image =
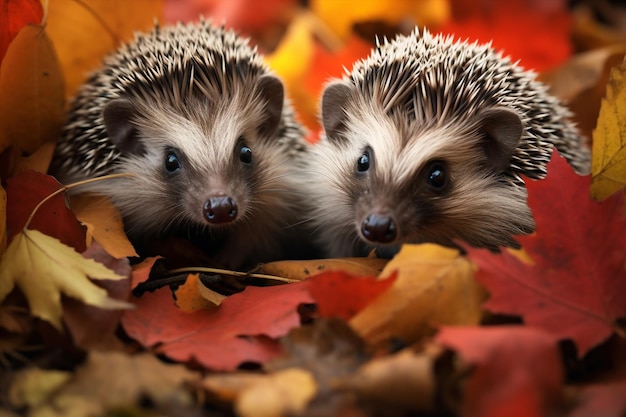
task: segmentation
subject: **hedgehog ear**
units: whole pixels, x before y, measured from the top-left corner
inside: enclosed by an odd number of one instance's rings
[[[141,154],[145,153],[145,147],[141,140],[139,140],[137,127],[132,123],[132,119],[136,113],[136,109],[128,99],[114,99],[106,104],[103,111],[103,115],[105,126],[109,139],[118,149],[123,154]]]
[[[282,82],[276,76],[270,75],[264,75],[260,77],[258,85],[258,91],[261,97],[265,102],[265,108],[266,118],[260,127],[260,134],[265,136],[272,137],[275,133],[281,121],[284,104],[284,88]]]
[[[501,107],[495,107],[480,113],[480,118],[481,128],[485,135],[486,139],[484,147],[488,161],[495,170],[500,172],[509,167],[511,158],[521,139],[523,131],[522,121],[517,113],[509,109]]]
[[[337,137],[337,133],[345,128],[345,105],[352,93],[353,89],[351,85],[343,81],[333,81],[326,86],[324,90],[321,105],[321,114],[322,122],[326,136],[331,139]]]

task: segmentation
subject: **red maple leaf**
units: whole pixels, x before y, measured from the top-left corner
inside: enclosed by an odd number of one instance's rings
[[[275,339],[286,334],[290,329],[300,324],[297,307],[301,303],[309,303],[313,301],[308,293],[308,281],[293,284],[267,287],[250,287],[225,299],[218,308],[187,313],[182,311],[176,307],[169,288],[162,288],[152,293],[147,293],[135,300],[136,310],[126,311],[122,319],[122,324],[128,335],[147,347],[154,347],[159,352],[176,361],[188,362],[194,360],[206,367],[216,370],[232,370],[245,361],[263,363],[274,358],[281,353],[279,344]]]
[[[187,313],[177,308],[168,288],[163,288],[135,300],[136,310],[124,312],[122,324],[128,335],[147,347],[159,346],[155,349],[176,361],[196,361],[205,367],[217,370],[232,370],[245,361],[263,363],[282,353],[277,338],[284,336],[292,328],[301,324],[297,310],[298,304],[317,301],[322,315],[348,317],[359,311],[393,283],[393,279],[379,280],[368,278],[354,277],[346,273],[329,271],[302,282],[285,285],[266,287],[248,287],[245,291],[233,295],[224,300],[218,308]]]
[[[544,181],[527,181],[529,205],[533,211],[537,226],[536,234],[517,238],[534,262],[534,266],[525,263],[507,251],[497,254],[474,248],[467,248],[469,256],[480,268],[476,277],[490,292],[491,298],[484,306],[491,311],[521,316],[527,324],[543,328],[559,339],[572,339],[578,347],[579,355],[583,355],[611,335],[617,326],[616,319],[626,316],[626,272],[624,266],[626,258],[626,219],[623,214],[623,198],[619,193],[600,203],[589,198],[590,176],[577,176],[563,158],[555,151],[548,167],[548,175]]]
[[[559,404],[563,374],[559,352],[554,340],[550,335],[539,329],[523,326],[463,327],[451,327],[442,327],[436,337],[436,342],[457,351],[466,363],[473,366],[464,393],[462,407],[462,415],[468,417],[522,417],[545,416]]]
[[[570,36],[572,20],[565,0],[548,0],[544,1],[528,0],[511,0],[507,1],[491,0],[453,0],[452,5],[453,18],[443,26],[438,28],[438,32],[451,34],[460,39],[477,40],[482,43],[493,41],[494,48],[501,50],[515,61],[519,59],[524,67],[538,71],[542,71],[556,66],[568,59],[572,51]]]
[[[21,231],[34,208],[45,198],[63,186],[54,177],[33,171],[24,171],[8,180],[6,189],[7,195],[7,219],[8,243],[12,240],[15,234]],[[61,193],[55,196],[41,206],[35,214],[28,228],[38,230],[45,234],[56,238],[65,244],[71,246],[79,252],[84,252],[86,248],[85,235],[85,230],[77,220],[73,212],[68,209],[65,203],[65,194]]]

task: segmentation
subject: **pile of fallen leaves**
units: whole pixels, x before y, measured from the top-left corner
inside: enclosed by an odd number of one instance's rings
[[[626,31],[626,10],[604,2],[530,1],[404,0],[389,6],[389,2],[310,0],[306,8],[294,0],[253,1],[183,0],[53,0],[43,6],[36,0],[0,0],[0,8],[0,322],[0,416],[60,416],[403,416],[408,415],[483,416],[624,416],[626,412],[626,224],[623,188],[626,181]],[[275,262],[241,273],[187,265],[173,270],[153,257],[131,266],[128,260],[136,255],[125,235],[118,211],[99,196],[66,197],[67,188],[45,174],[68,99],[101,58],[137,30],[150,28],[155,16],[166,22],[196,18],[199,12],[225,22],[252,38],[266,54],[269,64],[283,77],[301,119],[316,135],[318,97],[324,82],[369,53],[375,37],[410,31],[415,24],[463,38],[490,41],[529,68],[535,68],[553,92],[569,104],[593,146],[592,176],[577,176],[555,151],[545,181],[526,180],[537,232],[518,238],[523,250],[495,253],[464,246],[464,252],[432,245],[405,245],[391,261],[375,258]]]

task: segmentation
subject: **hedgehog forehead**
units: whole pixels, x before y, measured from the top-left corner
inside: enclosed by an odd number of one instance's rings
[[[137,36],[133,42],[127,44],[105,59],[104,83],[112,86],[112,90],[143,95],[154,95],[168,99],[175,100],[194,90],[205,94],[226,93],[238,82],[255,76],[259,73],[269,71],[256,49],[251,47],[246,39],[239,38],[233,31],[220,27],[214,27],[203,21],[197,25],[179,25],[175,27],[161,28],[157,27],[151,32]]]

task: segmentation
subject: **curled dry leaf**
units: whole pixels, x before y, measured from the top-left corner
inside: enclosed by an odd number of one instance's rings
[[[118,259],[138,256],[134,248],[128,239],[125,233],[122,217],[118,209],[105,197],[92,194],[79,194],[71,197],[70,206],[76,215],[77,219],[87,227],[87,243],[91,244],[91,239],[95,239],[109,254]]]
[[[383,270],[381,277],[387,277],[395,271],[399,274],[394,284],[352,319],[350,323],[359,334],[375,347],[382,348],[388,347],[392,340],[401,340],[409,344],[432,332],[434,327],[444,324],[477,324],[482,316],[481,307],[486,295],[483,289],[474,279],[474,265],[455,250],[431,244],[404,245],[399,253]]]
[[[55,141],[60,131],[64,118],[64,88],[62,72],[59,66],[54,48],[44,27],[36,25],[28,25],[23,27],[10,45],[0,68],[0,138],[0,151],[11,145],[28,155],[34,152],[46,141]]]
[[[626,186],[626,63],[623,63],[612,69],[606,91],[606,97],[602,101],[597,126],[593,133],[592,166],[592,177],[591,194],[594,199],[603,200]]]
[[[258,272],[290,279],[303,280],[320,273],[331,271],[340,271],[357,276],[376,276],[380,274],[388,261],[387,259],[370,257],[366,258],[340,258],[309,260],[297,260],[277,261],[264,264],[260,266]]]
[[[226,297],[223,295],[206,287],[202,282],[198,274],[189,274],[184,284],[179,287],[176,291],[176,305],[183,311],[189,312],[204,309],[209,309],[219,306]]]
[[[49,322],[58,329],[62,329],[61,320],[62,313],[61,294],[78,299],[87,304],[102,308],[117,309],[133,308],[132,304],[109,298],[106,291],[92,283],[88,278],[118,280],[127,278],[115,273],[101,264],[83,257],[73,249],[65,245],[59,241],[36,230],[23,229],[12,241],[0,260],[0,300],[4,299],[16,286],[25,294],[33,315]]]

